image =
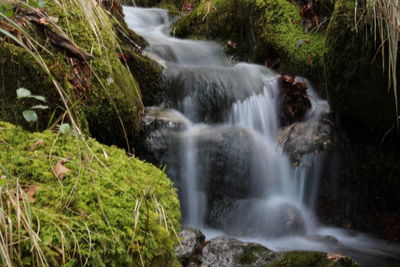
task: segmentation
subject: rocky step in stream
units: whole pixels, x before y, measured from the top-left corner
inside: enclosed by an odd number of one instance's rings
[[[347,257],[337,253],[333,253],[329,254],[321,252],[299,251],[275,252],[257,243],[249,242],[245,242],[232,238],[221,236],[216,237],[208,241],[205,241],[205,236],[200,230],[193,228],[185,228],[180,232],[181,244],[176,247],[176,252],[179,260],[184,267],[208,267],[212,266],[225,267],[248,267],[252,266],[256,267],[263,266],[319,266],[342,267],[351,267],[362,266]],[[321,242],[336,242],[333,237],[314,236],[310,238],[316,239]]]

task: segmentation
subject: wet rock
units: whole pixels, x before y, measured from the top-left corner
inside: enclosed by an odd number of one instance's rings
[[[185,129],[190,122],[186,119],[183,115],[176,111],[171,109],[166,109],[155,107],[146,107],[145,114],[142,120],[144,128],[147,133],[153,132],[153,131],[162,129],[179,130]]]
[[[161,166],[167,162],[163,159],[172,158],[176,158],[175,155],[177,155],[179,149],[178,144],[178,138],[176,138],[177,133],[184,130],[190,122],[181,114],[174,110],[155,107],[147,107],[142,118],[142,129],[139,137],[140,141],[136,145],[135,150],[138,151],[138,156],[143,159],[156,165]]]
[[[194,228],[190,228],[184,227],[180,233],[179,236],[181,240],[181,244],[178,245],[175,250],[178,258],[182,265],[184,266],[188,265],[191,260],[195,263],[197,254],[201,252],[202,247],[205,240],[205,235],[199,230]]]
[[[299,251],[277,252],[272,251],[262,245],[255,243],[245,242],[232,238],[219,236],[208,241],[202,250],[197,263],[191,262],[188,266],[207,267],[211,266],[226,267],[275,266],[320,266],[343,267],[355,267],[360,265],[345,256],[337,254],[328,254],[321,252]]]
[[[243,242],[232,238],[224,237],[218,237],[209,241],[203,249],[199,258],[201,263],[198,266],[204,267],[209,266],[229,267],[240,266],[260,266],[266,263],[269,259],[274,257],[274,252],[273,252],[259,244]]]
[[[225,218],[228,223],[229,229],[226,229],[230,234],[240,236],[238,235],[257,237],[275,237],[295,235],[304,235],[306,232],[306,226],[303,214],[294,206],[285,202],[281,203],[272,203],[255,200],[251,200],[247,201],[242,201],[235,205],[235,208],[232,209],[232,213],[225,215]],[[237,214],[241,214],[240,218]],[[257,216],[257,220],[253,219]]]
[[[282,230],[281,234],[284,235],[293,234],[291,235],[298,234],[304,234],[306,231],[305,224],[306,226],[304,219],[299,210],[292,206],[288,205],[287,205],[282,208],[281,214],[279,218],[282,223]]]
[[[262,66],[251,65],[243,63],[240,63],[234,66],[185,66],[184,68],[177,66],[170,66],[164,72],[167,86],[170,90],[168,94],[173,105],[178,107],[179,110],[185,110],[185,112],[192,121],[199,122],[219,122],[223,121],[230,110],[231,105],[238,100],[242,100],[253,94],[262,92],[264,86],[264,82],[260,77],[267,75],[271,72]]]
[[[193,144],[193,149],[189,152],[199,156],[194,167],[202,170],[201,177],[198,177],[198,190],[205,193],[207,205],[205,219],[207,224],[217,227],[221,227],[226,224],[224,217],[226,213],[230,211],[236,201],[247,198],[250,195],[251,187],[256,185],[251,184],[251,162],[252,156],[251,149],[255,144],[252,136],[250,132],[243,128],[238,127],[220,126],[210,127],[202,126],[195,129],[191,129],[187,131],[177,131],[169,129],[162,129],[156,130],[146,137],[145,145],[148,152],[159,165],[168,165],[167,174],[173,180],[181,195],[181,200],[184,196],[184,182],[186,178],[182,170],[184,164],[180,159],[185,158],[184,153],[190,153],[184,150],[185,143],[190,139]]]
[[[309,240],[314,242],[318,242],[326,244],[332,246],[341,246],[341,244],[339,240],[335,237],[330,235],[311,235],[306,237]]]
[[[308,154],[321,154],[326,152],[333,148],[336,142],[336,133],[331,122],[327,119],[323,119],[321,120],[311,120],[304,122],[295,123],[280,130],[278,135],[279,141],[283,146],[284,151],[287,153],[295,164],[299,165],[301,157]]]

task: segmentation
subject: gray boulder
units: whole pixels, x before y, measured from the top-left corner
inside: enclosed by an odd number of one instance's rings
[[[199,258],[200,262],[199,266],[203,267],[210,266],[229,267],[252,266],[264,266],[268,261],[276,256],[275,253],[259,244],[244,242],[232,238],[224,237],[216,237],[208,242],[206,246],[203,249]]]
[[[275,266],[320,266],[343,267],[355,267],[360,266],[348,257],[338,254],[329,254],[321,252],[302,251],[275,252],[257,243],[245,242],[232,238],[220,236],[210,240],[205,245],[199,255],[196,262],[191,262],[187,265],[183,265],[184,267],[188,266],[193,267],[230,267]]]
[[[151,132],[162,129],[181,130],[186,129],[187,125],[189,122],[183,115],[176,111],[171,109],[166,109],[155,107],[146,107],[144,116],[142,119],[143,126],[145,130],[145,135],[147,135]]]
[[[285,152],[288,154],[295,165],[301,165],[301,157],[308,154],[322,154],[328,152],[335,146],[336,140],[336,133],[331,122],[326,118],[319,120],[312,120],[304,122],[299,122],[283,128],[280,131],[278,135],[279,141],[282,145]]]
[[[179,235],[181,243],[175,249],[177,257],[183,266],[187,266],[191,261],[196,263],[196,257],[201,251],[203,245],[205,241],[205,237],[203,233],[199,230],[194,228],[190,228],[184,227]]]

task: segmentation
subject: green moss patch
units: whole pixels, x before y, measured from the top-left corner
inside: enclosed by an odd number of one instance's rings
[[[344,257],[333,260],[329,260],[326,253],[318,252],[294,251],[285,252],[280,260],[277,260],[266,266],[273,267],[313,267],[317,266],[322,267],[355,267],[360,266],[351,260],[350,258]]]
[[[90,138],[84,141],[72,135],[62,135],[48,131],[41,133],[30,133],[6,123],[0,122],[0,176],[7,176],[8,189],[18,182],[25,188],[37,187],[30,206],[32,225],[40,239],[39,245],[50,266],[58,266],[64,264],[68,266],[82,265],[86,262],[90,266],[175,266],[174,246],[177,240],[174,232],[179,230],[180,212],[176,191],[165,174],[150,164],[126,156],[123,150],[102,145]],[[32,266],[35,259],[31,254],[30,237],[16,241],[15,245],[21,253],[14,257],[20,257],[25,266]],[[10,221],[1,227],[1,231],[7,231],[5,227],[16,227],[14,212]],[[62,178],[54,168],[58,163],[71,170],[62,173]],[[2,200],[7,195],[2,190]],[[27,237],[23,230],[20,235]]]

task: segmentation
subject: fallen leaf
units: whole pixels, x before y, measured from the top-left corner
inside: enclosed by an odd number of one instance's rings
[[[69,160],[65,159],[63,159],[58,162],[57,163],[53,168],[53,172],[57,178],[62,179],[64,179],[71,171],[70,169],[64,166],[64,162],[65,163]]]
[[[56,23],[58,23],[59,19],[60,18],[55,17],[51,17],[51,15],[49,18],[51,22]]]
[[[43,25],[49,25],[49,22],[43,17],[39,19],[39,23]]]
[[[346,257],[346,256],[339,254],[335,253],[333,254],[329,254],[327,257],[328,260],[336,261],[338,260],[345,259]]]
[[[33,150],[31,151],[38,149],[36,148],[43,147],[41,148],[45,147],[45,143],[44,140],[39,140],[37,141],[33,144],[31,145],[30,150]]]
[[[30,203],[34,203],[35,202],[35,198],[34,197],[36,194],[39,188],[39,186],[35,185],[31,185],[33,186],[30,186],[24,189],[24,191],[27,195],[28,199]]]

